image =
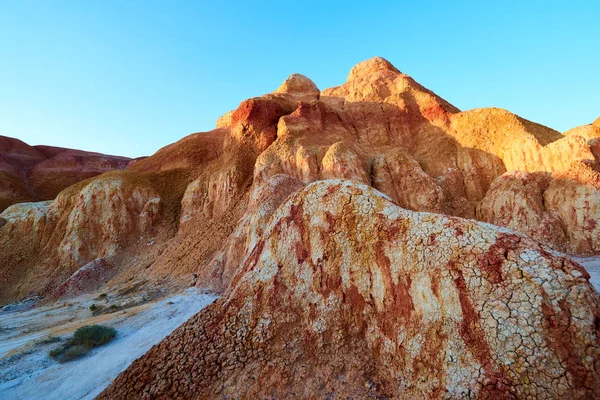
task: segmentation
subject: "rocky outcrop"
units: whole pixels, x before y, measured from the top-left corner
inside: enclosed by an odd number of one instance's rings
[[[600,169],[596,163],[586,162],[575,163],[568,171],[555,174],[548,188],[544,193],[544,200],[546,208],[560,220],[565,228],[565,233],[568,239],[568,250],[573,253],[586,254],[597,254],[600,250]]]
[[[138,241],[143,235],[151,232],[154,225],[161,215],[162,200],[151,184],[138,176],[120,171],[106,174],[90,182],[81,182],[64,191],[53,201],[16,204],[6,209],[0,216],[4,223],[0,228],[0,247],[4,249],[0,256],[0,275],[5,283],[0,290],[0,300],[29,295],[33,293],[46,294],[54,290],[72,274],[86,264],[97,259],[116,255],[120,249]]]
[[[313,81],[303,75],[295,73],[289,76],[274,93],[283,95],[293,102],[303,101],[308,102],[319,99],[320,91]]]
[[[18,247],[28,248],[30,244],[35,249],[40,250],[51,235],[58,217],[52,208],[52,201],[41,202],[19,203],[9,207],[0,214],[0,217],[3,222],[1,227],[2,231],[3,241],[7,241],[12,243],[12,238],[18,239],[13,243]]]
[[[324,90],[318,98],[301,101],[295,111],[278,119],[276,140],[256,159],[253,181],[259,185],[275,174],[287,174],[307,183],[330,178],[354,179],[372,185],[389,196],[399,205],[416,211],[429,211],[470,218],[480,218],[533,234],[540,240],[557,248],[570,251],[598,246],[582,246],[574,235],[566,235],[564,230],[576,225],[565,225],[556,213],[544,209],[534,230],[527,225],[519,226],[519,218],[507,218],[522,211],[505,209],[511,206],[512,200],[505,204],[502,218],[493,210],[494,217],[482,210],[501,206],[489,204],[494,194],[505,189],[518,196],[518,185],[503,189],[504,180],[500,180],[491,193],[492,184],[505,173],[526,172],[543,176],[566,173],[576,163],[584,162],[597,163],[600,152],[600,139],[596,138],[593,124],[565,135],[546,127],[526,120],[505,110],[494,108],[460,111],[398,70],[384,59],[376,58],[357,64],[350,72],[347,82],[340,86]],[[570,198],[562,197],[565,207],[579,207]]]
[[[376,156],[373,162],[373,187],[389,195],[392,200],[402,207],[408,209],[444,213],[449,213],[444,192],[440,186],[428,175],[422,169],[418,162],[409,155],[402,148],[386,154]]]
[[[219,216],[228,211],[236,200],[243,195],[244,187],[247,180],[248,176],[234,164],[227,169],[219,170],[209,177],[202,175],[188,185],[181,202],[181,214],[180,225],[184,225],[189,221],[196,218],[211,218]]]
[[[49,297],[56,299],[68,298],[92,292],[100,287],[112,278],[117,273],[113,260],[109,257],[102,257],[93,260],[81,267],[55,290]]]
[[[570,129],[564,133],[564,136],[580,136],[587,140],[592,140],[596,138],[600,138],[600,123],[596,124],[598,125],[592,124],[584,125]]]
[[[235,109],[220,118],[214,131],[192,134],[146,158],[127,163],[127,181],[115,191],[119,193],[114,210],[103,204],[113,200],[102,178],[89,178],[90,192],[77,200],[84,187],[77,184],[50,207],[40,234],[31,235],[25,227],[34,223],[4,223],[15,235],[0,240],[0,259],[18,263],[19,271],[46,269],[47,256],[65,265],[57,282],[62,283],[87,262],[112,254],[122,254],[116,279],[128,279],[140,272],[152,278],[176,278],[189,283],[196,274],[198,283],[225,290],[229,279],[216,283],[233,262],[215,263],[243,215],[252,214],[251,197],[273,177],[283,173],[305,184],[324,179],[345,178],[374,186],[403,208],[483,220],[524,232],[559,250],[588,254],[599,253],[600,241],[593,226],[598,199],[595,187],[600,141],[592,124],[563,134],[498,108],[461,111],[378,56],[353,66],[344,84],[321,91],[308,77],[294,73],[274,92],[246,100]],[[0,196],[10,200],[4,205],[55,195],[63,186],[106,169],[122,167],[123,160],[95,154],[41,146],[32,147],[11,139],[0,139],[0,185]],[[107,222],[128,215],[126,224],[108,222],[105,230],[85,216]],[[75,209],[80,217],[69,226],[68,217]],[[46,294],[49,287],[44,283],[37,286]],[[23,285],[34,291],[35,285],[28,282]],[[141,212],[148,201],[149,214]],[[25,175],[15,175],[16,171],[28,171]]]
[[[358,151],[353,148],[345,142],[341,141],[331,145],[327,150],[321,160],[321,175],[323,179],[336,178],[341,178],[355,180],[368,184],[372,184],[369,172],[370,168],[365,164],[364,157],[360,156]]]
[[[300,181],[287,175],[275,175],[262,185],[254,188],[251,195],[246,212],[239,221],[235,229],[225,243],[221,250],[217,252],[206,266],[199,271],[200,275],[196,286],[221,292],[228,288],[239,267],[243,264],[262,235],[264,230],[275,211],[292,193],[302,188],[304,184]]]
[[[543,242],[552,244],[556,248],[566,252],[567,238],[565,234],[565,228],[561,220],[547,209],[544,198],[544,194],[549,184],[550,179],[547,175],[524,172],[511,171],[502,175],[494,181],[478,208],[478,219],[483,221],[521,231]]]
[[[59,196],[53,204],[57,213],[61,210],[70,209],[66,221],[65,234],[58,248],[58,252],[63,264],[72,265],[83,265],[95,259],[115,254],[118,248],[132,239],[149,230],[158,218],[161,210],[161,198],[148,182],[143,181],[131,176],[112,176],[108,175],[95,180],[84,186],[75,198],[69,194]]]
[[[48,146],[30,146],[20,140],[7,137],[0,136],[0,212],[13,204],[21,202],[54,199],[60,191],[82,180],[116,169],[124,169],[131,160],[124,157],[110,156],[102,154]]]
[[[579,254],[596,254],[600,251],[599,242],[599,230],[596,222],[600,217],[600,170],[596,162],[588,160],[574,163],[568,170],[551,174],[544,173],[508,172],[495,180],[478,208],[478,219],[498,225],[505,226],[525,233],[562,251]]]
[[[24,182],[14,175],[5,171],[0,170],[0,211],[2,211],[14,204],[31,201],[32,196],[29,190],[25,185]]]
[[[103,393],[101,398],[416,398],[600,398],[600,338],[600,299],[584,269],[555,251],[600,255],[600,139],[598,122],[561,133],[495,107],[462,112],[378,56],[353,67],[345,84],[320,91],[309,78],[294,73],[274,92],[246,100],[217,120],[217,130],[192,134],[148,157],[132,160],[35,145],[0,137],[0,210],[0,254],[0,304],[30,296],[65,298],[144,277],[152,285],[171,288],[195,285],[224,295],[138,360]]]
[[[308,397],[357,398],[414,398],[426,395],[436,398],[591,398],[600,396],[599,339],[600,299],[583,268],[525,236],[506,229],[459,218],[404,210],[370,187],[355,182],[333,180],[314,183],[297,192],[278,208],[247,254],[223,298],[199,313],[132,364],[98,398],[297,398]]]

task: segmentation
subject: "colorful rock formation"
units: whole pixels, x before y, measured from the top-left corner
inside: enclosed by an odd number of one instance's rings
[[[136,270],[133,260],[143,259],[150,275],[186,279],[191,273],[208,277],[197,283],[223,288],[208,276],[218,276],[222,271],[207,272],[247,209],[250,193],[277,174],[287,174],[305,184],[322,179],[343,178],[366,183],[388,195],[397,205],[412,210],[433,212],[482,220],[527,233],[556,249],[581,254],[600,253],[600,239],[595,222],[598,217],[598,159],[600,143],[594,124],[573,129],[564,135],[500,109],[480,109],[462,112],[379,57],[358,64],[351,71],[345,84],[321,92],[308,77],[293,73],[274,93],[243,101],[238,108],[220,118],[214,131],[194,134],[158,151],[155,155],[129,163],[127,179],[142,180],[157,193],[141,195],[145,199],[155,196],[161,199],[163,216],[152,223],[153,252],[116,245],[111,236],[128,237],[139,231],[147,231],[146,222],[132,221],[86,239],[85,246],[104,251],[87,250],[90,256],[80,257],[74,252],[62,275],[65,279],[86,263],[119,246],[127,255],[121,271],[130,277]],[[36,189],[49,199],[57,194],[48,188],[55,172],[69,180],[64,165],[87,166],[95,171],[115,166],[96,155],[82,156],[73,151],[38,146],[34,148],[14,140],[3,139],[3,171],[2,190],[14,200],[31,200]],[[15,259],[10,255],[20,251],[15,234],[3,259],[18,263],[20,271],[54,262],[46,254],[57,254],[61,245],[67,254],[77,246],[79,231],[66,232],[67,225],[50,226],[36,245],[40,252],[29,252]],[[102,189],[93,183],[80,201],[80,207],[93,207],[108,199]],[[56,215],[69,214],[79,190],[68,190],[52,208]],[[129,214],[139,218],[139,199],[127,200],[136,193],[125,186],[113,189],[120,200],[135,205]],[[20,291],[22,295],[38,293],[42,287],[28,284],[32,293]],[[26,181],[14,175],[15,171],[28,171]],[[20,219],[32,214],[25,210]]]
[[[599,339],[600,297],[588,282],[589,276],[582,267],[522,235],[509,230],[462,219],[402,209],[366,185],[347,181],[331,180],[314,183],[297,192],[275,212],[236,273],[230,287],[221,300],[199,313],[123,372],[99,398],[422,398],[592,398],[600,395]]]
[[[425,392],[432,397],[590,398],[600,396],[598,369],[600,300],[585,270],[556,251],[600,255],[600,140],[597,122],[562,134],[501,109],[489,108],[462,112],[380,57],[355,65],[343,85],[321,91],[305,76],[293,73],[275,92],[243,101],[238,108],[218,118],[216,130],[190,135],[150,156],[130,163],[124,171],[115,171],[69,186],[52,201],[11,205],[0,217],[0,304],[34,295],[61,298],[138,279],[172,287],[195,285],[223,294],[223,298],[191,320],[130,367],[104,394],[104,398],[309,397],[415,397]],[[0,190],[15,201],[31,200],[33,188],[51,198],[57,195],[43,182],[54,182],[51,172],[74,159],[68,153],[0,142],[9,158],[0,159]],[[13,173],[17,160],[27,171],[27,180]]]

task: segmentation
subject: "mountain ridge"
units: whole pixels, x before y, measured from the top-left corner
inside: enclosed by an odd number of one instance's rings
[[[425,391],[439,397],[587,397],[600,395],[600,370],[594,361],[600,353],[600,299],[585,270],[564,254],[600,255],[600,142],[593,127],[576,128],[564,134],[499,108],[461,111],[384,60],[379,57],[355,65],[344,84],[320,91],[305,75],[293,74],[274,92],[242,101],[238,107],[219,118],[213,131],[191,134],[145,158],[65,188],[52,202],[14,204],[1,213],[0,245],[0,304],[31,296],[44,296],[44,301],[64,300],[76,294],[136,284],[175,291],[193,285],[223,296],[194,317],[122,373],[100,397],[277,397],[319,395],[409,397]]]

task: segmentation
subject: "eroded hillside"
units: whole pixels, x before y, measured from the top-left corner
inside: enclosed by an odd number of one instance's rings
[[[193,134],[119,170],[76,183],[61,192],[53,201],[12,205],[1,214],[0,259],[0,303],[36,295],[59,299],[136,279],[162,287],[198,286],[222,294],[221,300],[202,311],[130,367],[104,392],[104,398],[221,397],[383,396],[408,398],[423,391],[439,397],[529,397],[580,398],[600,396],[598,328],[600,299],[585,270],[558,252],[586,255],[600,254],[600,136],[597,122],[562,133],[494,107],[462,112],[379,57],[356,64],[343,85],[321,91],[308,77],[293,73],[275,92],[243,101],[238,108],[221,116],[214,131]]]

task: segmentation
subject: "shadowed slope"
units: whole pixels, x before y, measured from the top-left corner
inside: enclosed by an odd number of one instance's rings
[[[55,198],[60,191],[80,181],[114,169],[124,169],[129,162],[129,158],[122,157],[49,146],[30,146],[17,139],[0,136],[0,212],[12,204],[28,201],[49,200]]]

